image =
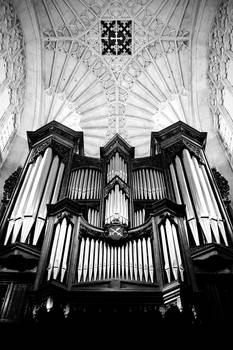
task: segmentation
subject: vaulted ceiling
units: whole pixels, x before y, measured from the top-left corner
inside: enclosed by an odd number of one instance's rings
[[[183,121],[196,127],[200,126],[195,98],[198,75],[193,71],[203,68],[194,65],[194,52],[197,45],[196,38],[200,25],[206,1],[201,0],[58,0],[31,0],[26,3],[31,4],[35,13],[39,34],[42,73],[40,84],[40,111],[34,126],[34,129],[54,119],[76,130],[84,131],[85,154],[91,156],[99,156],[99,147],[104,145],[115,133],[119,133],[132,146],[136,146],[136,156],[145,156],[149,154],[150,138],[151,131],[157,131],[179,120]],[[216,8],[217,1],[213,0],[211,6]],[[202,76],[202,80],[206,83],[206,76]],[[126,41],[122,43],[122,35]],[[194,88],[194,78],[197,82]]]

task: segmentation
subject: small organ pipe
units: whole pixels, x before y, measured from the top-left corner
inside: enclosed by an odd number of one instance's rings
[[[166,235],[167,237],[169,254],[171,261],[171,267],[176,280],[178,279],[178,266],[176,256],[175,248],[174,246],[172,229],[170,221],[167,218],[166,220],[165,227],[166,231]]]
[[[121,274],[123,279],[125,275],[124,271],[125,267],[125,248],[123,244],[121,247]]]
[[[139,280],[142,281],[143,279],[142,261],[142,252],[141,241],[140,238],[137,242],[138,256],[138,264],[139,276]]]
[[[81,280],[83,267],[84,249],[85,245],[85,240],[83,239],[81,239],[81,242],[79,255],[78,270],[78,282],[82,281]]]
[[[151,242],[149,238],[147,238],[147,244],[148,256],[149,270],[149,274],[151,282],[154,282],[154,271],[153,260],[152,251]]]
[[[140,169],[138,169],[133,172],[134,195],[135,199],[150,199],[148,200],[155,199],[161,199],[165,197],[166,195],[166,189],[164,177],[163,173],[154,169],[144,168]]]
[[[70,245],[72,230],[72,225],[70,224],[69,223],[66,239],[64,253],[62,263],[61,278],[61,282],[63,282],[66,270],[67,270],[67,264],[68,256]]]
[[[134,225],[135,227],[138,226],[142,225],[145,221],[145,209],[139,209],[141,210],[137,210],[134,214]]]
[[[122,190],[120,190],[119,184],[116,184],[113,189],[109,192],[108,196],[105,201],[105,221],[106,223],[110,223],[114,218],[118,218],[119,219],[121,223],[128,223],[128,203],[129,205],[128,199],[125,194]]]
[[[168,256],[168,252],[166,240],[165,230],[163,225],[161,225],[160,228],[162,243],[163,252],[164,260],[164,266],[165,272],[167,276],[168,281],[170,284],[171,280],[171,274],[169,260]]]
[[[103,256],[102,245],[102,241],[100,241],[99,244],[99,256],[98,265],[99,275],[99,279],[102,279],[102,262]]]
[[[177,280],[181,279],[183,282],[184,278],[184,272],[180,249],[177,232],[176,226],[167,218],[165,224],[161,224],[160,228],[160,232],[162,244],[162,249],[164,260],[164,267],[167,277],[168,283],[170,283],[173,279]],[[172,278],[171,271],[174,273]]]
[[[91,168],[82,168],[84,169],[73,170],[70,176],[69,186],[68,187],[67,194],[69,198],[74,199],[98,199],[100,195],[101,179],[101,173],[97,170],[95,170]]]
[[[143,238],[142,241],[142,246],[143,260],[143,264],[145,279],[146,282],[148,282],[149,273],[148,264],[148,258],[146,242],[145,238]]]
[[[114,250],[114,278],[117,278],[117,248],[115,245]]]
[[[174,244],[176,253],[177,260],[179,268],[180,276],[181,276],[181,280],[184,281],[184,274],[182,261],[181,257],[179,244],[177,234],[177,230],[174,224],[172,224],[172,228]]]
[[[133,248],[132,243],[133,242],[129,241],[128,245],[128,249],[129,265],[129,275],[131,280],[133,280],[133,272],[134,268],[133,261]]]
[[[54,279],[58,279],[63,283],[65,275],[67,268],[67,264],[70,247],[71,238],[72,234],[72,225],[68,223],[66,218],[64,218],[61,223],[58,223],[55,230],[54,238],[53,242],[48,266],[48,274],[47,278],[48,280],[52,278]],[[78,278],[80,281],[79,275],[79,271],[81,274],[82,268],[80,264],[78,271]],[[80,259],[81,259],[82,254],[81,252]]]
[[[94,239],[91,239],[90,248],[90,254],[89,269],[88,273],[89,279],[90,282],[92,279],[93,270],[94,258],[94,246],[95,242]]]
[[[98,240],[96,241],[95,242],[95,250],[94,265],[94,280],[98,279],[97,278],[98,268],[98,250],[99,244]]]
[[[114,278],[114,249],[111,245],[110,252],[111,265],[110,272],[110,278]]]
[[[55,234],[54,236],[52,248],[51,252],[50,259],[48,267],[48,281],[51,277],[52,271],[54,264],[54,260],[57,247],[57,245],[59,237],[60,227],[60,223],[58,223],[56,227]]]
[[[134,241],[133,244],[133,256],[134,266],[133,264],[134,268],[134,277],[136,281],[138,278],[138,268],[137,253],[137,248],[136,241]]]
[[[106,277],[107,261],[107,251],[106,244],[107,243],[103,242],[103,279],[107,278]]]
[[[127,280],[129,277],[129,257],[128,244],[130,243],[126,243],[125,248],[125,276]],[[130,271],[132,271],[132,266],[131,264]],[[132,279],[131,277],[130,275],[130,279]]]
[[[90,197],[91,185],[92,173],[92,169],[89,169],[89,171],[87,183],[87,193],[86,198],[89,199]]]
[[[155,199],[157,198],[156,189],[154,177],[153,173],[153,169],[149,169],[150,179],[151,184],[152,188],[152,198]]]
[[[150,180],[149,169],[145,169],[146,177],[147,186],[148,192],[148,198],[151,199],[152,199],[152,188]]]
[[[106,270],[107,270],[106,278],[109,279],[110,277],[110,272],[111,260],[111,256],[110,247],[111,246],[107,245],[107,266]]]
[[[67,221],[65,217],[62,221],[60,228],[56,250],[53,267],[53,278],[56,279],[58,275],[60,269],[62,253],[64,245],[65,238],[67,227]]]
[[[124,159],[120,156],[119,152],[116,152],[109,160],[107,166],[107,182],[110,182],[115,176],[119,176],[124,182],[127,182],[127,165]]]

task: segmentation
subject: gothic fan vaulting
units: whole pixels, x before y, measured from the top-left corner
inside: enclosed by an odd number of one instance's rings
[[[179,120],[187,122],[191,107],[189,72],[191,34],[198,7],[197,1],[133,0],[84,0],[33,1],[42,35],[44,67],[43,75],[44,79],[44,111],[35,128],[53,120],[57,121],[76,130],[83,131],[85,136],[85,154],[98,157],[99,147],[104,145],[114,134],[118,133],[132,145],[136,147],[136,156],[145,156],[149,154],[150,134],[152,130],[157,131]]]

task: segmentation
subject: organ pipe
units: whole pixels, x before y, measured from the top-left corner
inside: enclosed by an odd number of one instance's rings
[[[18,237],[18,240],[23,243],[27,242],[32,226],[35,224],[34,232],[31,238],[33,245],[37,245],[40,236],[45,223],[47,212],[47,205],[48,203],[57,201],[64,169],[64,164],[59,162],[58,156],[53,156],[53,151],[49,146],[45,151],[43,155],[39,155],[34,163],[29,164],[23,183],[11,215],[4,244],[7,244],[12,232],[11,243],[14,243]],[[21,229],[21,234],[19,238],[18,236]]]
[[[162,172],[154,169],[142,168],[144,169],[138,169],[133,172],[134,195],[135,200],[136,199],[141,199],[145,200],[149,199],[158,200],[163,198],[166,197],[166,188],[165,183],[164,176]]]
[[[179,182],[183,199],[183,203],[187,204],[186,205],[186,210],[187,220],[189,225],[196,245],[199,245],[200,243],[197,225],[196,218],[194,210],[189,192],[186,181],[184,173],[182,164],[180,158],[176,155],[175,161],[178,177]]]
[[[88,211],[88,223],[91,225],[98,227],[100,226],[100,217],[99,212],[98,210],[89,208]]]
[[[47,207],[46,206],[50,201],[53,189],[53,186],[55,182],[55,178],[59,164],[59,159],[57,155],[53,160],[49,174],[47,181],[42,199],[40,205],[36,221],[35,231],[33,239],[33,245],[36,245],[40,235],[42,229],[44,225],[47,211]],[[21,238],[23,242],[25,241],[26,237],[24,239],[23,235]]]
[[[123,181],[127,183],[127,177],[128,179],[127,170],[127,164],[125,161],[117,151],[110,159],[107,165],[107,182],[110,182],[115,176],[119,176]]]
[[[145,209],[141,209],[134,212],[134,225],[135,227],[138,226],[142,225],[145,221]]]
[[[82,168],[84,169],[80,169],[72,171],[70,177],[67,193],[68,197],[75,200],[78,199],[99,199],[100,194],[101,180],[101,174],[99,170],[92,169],[86,168]]]
[[[195,156],[191,156],[188,150],[184,148],[183,153],[183,163],[178,155],[176,157],[174,163],[170,165],[170,171],[176,200],[179,204],[182,200],[186,205],[187,222],[190,228],[196,245],[200,245],[200,242],[197,223],[199,222],[204,234],[204,243],[213,243],[212,232],[215,240],[217,243],[221,243],[221,235],[226,245],[228,245],[224,223],[220,212],[216,198],[207,175],[206,169],[204,164],[200,164],[198,160]]]
[[[77,278],[78,282],[87,282],[114,278],[127,279],[138,281],[154,282],[154,267],[151,243],[150,238],[142,238],[127,242],[120,246],[114,246],[107,242],[93,238],[90,240],[89,238],[81,237],[80,249],[77,267]]]
[[[47,280],[56,279],[63,283],[65,275],[67,269],[67,265],[70,248],[71,243],[72,229],[72,224],[68,222],[66,218],[63,218],[62,222],[58,223],[56,226],[54,237],[51,250],[48,267],[48,271]]]
[[[117,219],[123,224],[128,224],[128,208],[129,202],[128,204],[128,199],[123,191],[120,189],[119,184],[116,184],[113,189],[109,192],[108,196],[105,201],[105,223],[110,223],[112,220]]]
[[[167,218],[164,223],[160,225],[160,233],[162,244],[162,250],[164,261],[164,270],[166,274],[168,283],[170,283],[173,279],[177,280],[181,279],[183,282],[184,278],[184,272],[182,260],[181,256],[179,243],[177,235],[177,230],[175,225]]]

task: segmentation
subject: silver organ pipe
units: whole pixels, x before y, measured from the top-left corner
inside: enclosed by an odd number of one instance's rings
[[[179,182],[182,195],[183,201],[186,205],[186,211],[187,221],[189,226],[192,233],[192,235],[196,245],[199,245],[200,243],[197,225],[197,222],[193,206],[189,192],[182,164],[180,159],[177,155],[175,159],[175,164],[177,171],[178,182]]]
[[[160,233],[162,245],[162,249],[164,264],[164,268],[168,283],[169,283],[173,280],[184,280],[184,270],[180,250],[176,226],[167,218],[164,223],[160,224]]]
[[[56,225],[56,227],[53,242],[49,260],[48,269],[47,280],[56,279],[63,283],[67,269],[68,259],[71,246],[72,229],[72,224],[68,222],[66,218],[63,218],[61,222]]]
[[[57,171],[59,164],[59,159],[57,155],[53,160],[50,171],[47,181],[42,199],[40,205],[36,221],[35,231],[33,239],[33,245],[36,245],[40,235],[40,233],[44,224],[46,216],[47,208],[46,206],[49,201],[50,200],[53,188],[54,181]],[[24,239],[22,236],[22,240],[24,241]]]
[[[141,169],[134,170],[133,174],[134,196],[135,199],[145,199],[145,200],[149,199],[158,200],[163,198],[166,197],[166,189],[164,176],[162,172],[158,170],[146,168],[144,169],[145,168]]]
[[[77,267],[77,282],[86,282],[110,279],[116,278],[119,279],[126,279],[144,282],[154,282],[154,267],[152,251],[151,240],[149,237],[145,238],[145,237],[124,243],[123,245],[113,246],[107,242],[93,238],[85,237],[81,237],[79,257]]]
[[[69,198],[76,200],[77,199],[99,199],[100,195],[101,183],[102,176],[100,171],[98,170],[93,169],[89,168],[83,168],[81,169],[73,170],[70,176],[67,194]]]
[[[116,176],[119,176],[123,181],[127,183],[127,177],[128,179],[127,172],[127,164],[125,160],[121,156],[117,151],[110,159],[107,165],[107,182],[112,181],[110,180]]]
[[[217,243],[221,243],[221,236],[226,245],[228,245],[225,228],[222,216],[220,213],[219,207],[211,186],[208,177],[205,166],[204,164],[200,164],[195,156],[191,156],[190,152],[186,149],[183,150],[183,162],[177,155],[174,163],[170,165],[170,170],[175,196],[177,203],[181,203],[181,197],[186,206],[186,210],[187,224],[189,225],[195,244],[200,245],[197,221],[200,225],[204,234],[204,243],[212,243],[213,240],[212,235],[212,231],[215,240]]]
[[[88,223],[91,225],[98,227],[100,226],[100,216],[99,211],[95,209],[89,208],[88,211]]]
[[[43,155],[39,155],[34,163],[29,164],[24,180],[10,218],[4,244],[7,244],[10,238],[12,244],[17,240],[23,243],[27,243],[31,229],[35,225],[31,238],[30,238],[33,245],[37,244],[46,220],[47,209],[46,205],[51,202],[52,203],[57,201],[59,193],[64,170],[64,163],[59,161],[59,157],[53,155],[52,148],[48,147],[45,151]],[[19,232],[21,233],[19,238]]]
[[[141,209],[134,212],[134,225],[135,227],[138,226],[142,225],[145,221],[145,209]]]
[[[129,201],[125,194],[120,188],[119,184],[116,184],[113,189],[109,192],[107,197],[105,201],[105,223],[109,223],[113,220],[118,218],[120,222],[124,224],[128,224],[128,209]]]

